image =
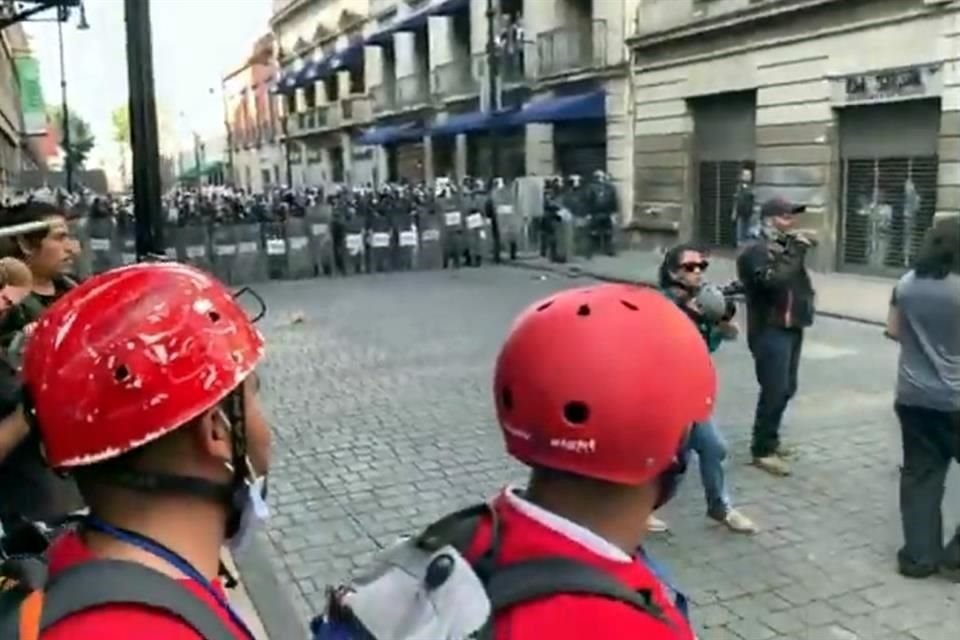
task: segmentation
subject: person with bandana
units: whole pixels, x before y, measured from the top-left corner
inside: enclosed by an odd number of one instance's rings
[[[707,256],[694,244],[679,244],[667,251],[659,269],[659,284],[662,292],[688,316],[697,328],[712,354],[724,341],[735,340],[739,334],[738,326],[733,318],[736,308],[732,303],[728,303],[720,318],[715,320],[701,305],[698,295],[703,291],[705,274],[709,266]],[[725,526],[732,532],[750,534],[757,532],[758,528],[752,520],[732,506],[724,465],[728,453],[727,446],[713,417],[693,425],[689,443],[690,449],[697,453],[701,477],[706,499],[708,518]],[[648,521],[648,528],[654,532],[667,530],[666,523],[652,515]]]
[[[270,433],[260,405],[255,368],[264,356],[264,341],[243,309],[223,285],[202,271],[176,263],[130,265],[98,275],[68,292],[40,318],[27,345],[22,372],[24,413],[41,438],[47,461],[53,470],[73,476],[91,512],[73,529],[54,540],[46,556],[50,579],[92,560],[118,560],[137,564],[174,580],[217,615],[238,640],[254,640],[251,632],[231,607],[218,578],[222,547],[241,545],[258,522],[266,517],[265,480],[269,456]],[[197,640],[202,637],[180,618],[160,609],[115,603],[79,612],[57,621],[39,635],[44,640]]]

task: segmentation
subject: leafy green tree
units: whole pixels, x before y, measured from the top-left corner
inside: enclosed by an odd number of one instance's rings
[[[75,169],[82,169],[95,144],[95,138],[89,123],[71,111],[69,115],[69,124],[70,142],[69,149],[64,143],[62,109],[58,106],[54,106],[48,112],[48,117],[55,125],[60,132],[60,138],[58,142],[65,155],[65,162]]]

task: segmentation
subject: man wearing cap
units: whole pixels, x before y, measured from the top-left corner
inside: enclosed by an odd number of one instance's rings
[[[748,327],[747,342],[755,362],[755,371],[760,390],[755,416],[751,449],[754,464],[769,473],[780,476],[789,475],[790,469],[780,442],[780,426],[787,404],[797,391],[798,371],[803,340],[803,330],[813,324],[815,294],[805,264],[806,253],[813,244],[812,240],[792,230],[796,214],[805,211],[805,206],[791,203],[781,198],[765,201],[761,208],[762,227],[757,241],[747,246],[737,258],[738,275],[746,290]]]

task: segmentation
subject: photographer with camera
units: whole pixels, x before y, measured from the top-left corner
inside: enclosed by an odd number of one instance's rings
[[[762,226],[759,239],[746,247],[737,259],[738,276],[745,289],[747,304],[747,342],[755,363],[755,371],[760,390],[753,428],[751,451],[755,466],[776,476],[789,476],[790,468],[785,458],[788,454],[780,445],[780,430],[782,418],[789,402],[796,392],[804,329],[813,324],[815,311],[815,294],[805,263],[807,252],[816,242],[793,229],[796,214],[805,211],[805,207],[775,198],[764,203],[761,209]]]
[[[737,339],[739,328],[733,319],[737,307],[721,288],[704,283],[704,275],[709,265],[706,255],[698,248],[689,244],[681,244],[668,250],[659,268],[659,284],[662,292],[678,306],[693,322],[703,337],[711,353],[717,350],[724,341]],[[699,459],[699,466],[707,504],[707,517],[724,525],[733,532],[751,534],[757,532],[757,526],[745,515],[733,508],[727,486],[724,465],[727,454],[727,446],[713,418],[693,425],[688,444],[689,450],[696,452]],[[652,531],[666,531],[666,524],[652,516],[648,520],[648,529]]]

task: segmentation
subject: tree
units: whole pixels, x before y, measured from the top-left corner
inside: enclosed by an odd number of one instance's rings
[[[111,119],[113,130],[113,141],[117,143],[120,160],[120,169],[121,177],[124,187],[128,185],[127,162],[127,157],[130,152],[130,137],[129,110],[127,104],[122,104],[114,109],[111,114]]]
[[[57,128],[60,132],[59,144],[65,156],[64,163],[76,169],[82,169],[90,152],[95,144],[95,139],[90,126],[86,121],[71,111],[69,115],[69,122],[70,144],[68,149],[64,143],[62,109],[58,105],[48,110],[48,118]]]

